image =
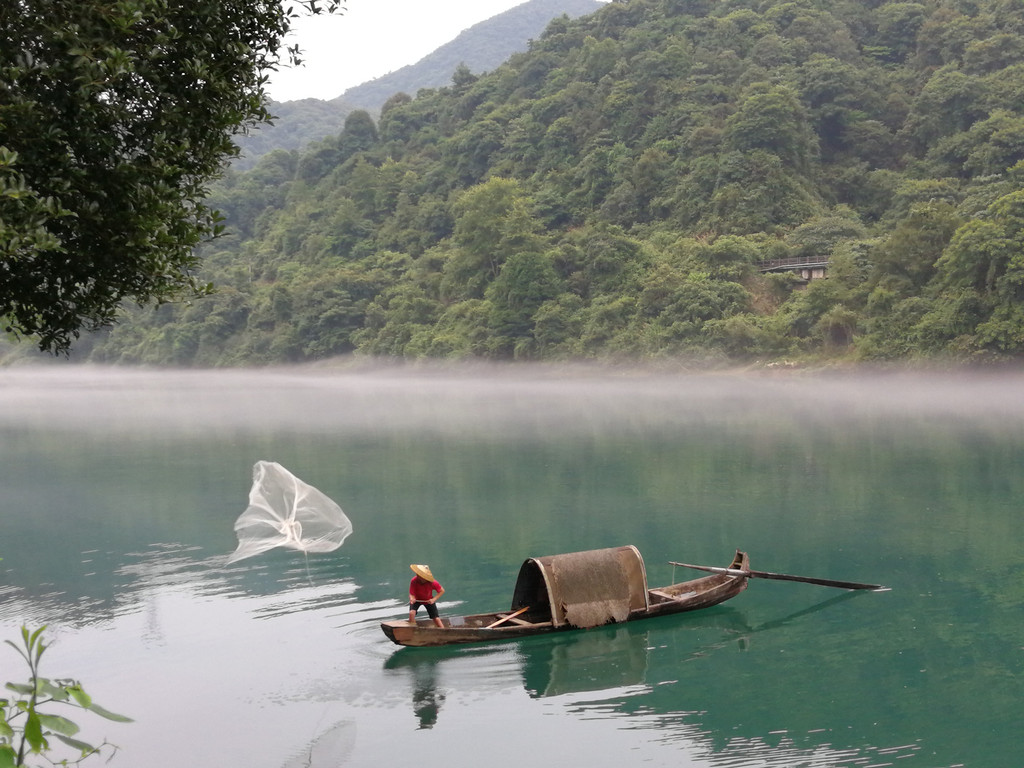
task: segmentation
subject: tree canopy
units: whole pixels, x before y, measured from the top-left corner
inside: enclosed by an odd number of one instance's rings
[[[0,315],[9,331],[34,338],[43,350],[66,351],[81,330],[109,325],[123,302],[163,302],[204,295],[211,289],[198,275],[197,244],[222,232],[219,214],[205,203],[209,183],[222,172],[224,160],[237,152],[231,136],[268,118],[264,89],[269,72],[298,53],[281,42],[295,15],[285,4],[234,0],[133,0],[14,0],[0,4]],[[339,2],[306,0],[299,4],[311,12],[334,11]]]

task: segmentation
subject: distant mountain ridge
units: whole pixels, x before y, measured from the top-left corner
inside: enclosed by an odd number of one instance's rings
[[[231,165],[236,170],[246,170],[254,166],[260,157],[277,149],[298,150],[312,142],[341,132],[347,115],[356,109],[363,109],[375,116],[388,98],[402,91],[414,97],[419,89],[440,87],[450,84],[453,73],[463,63],[476,75],[495,69],[513,54],[527,50],[531,40],[537,39],[552,20],[563,15],[574,18],[594,12],[606,4],[598,0],[529,0],[520,5],[466,29],[456,37],[419,61],[347,90],[338,97],[330,100],[310,99],[272,103],[271,111],[276,117],[274,124],[261,127],[251,134],[236,139],[243,155]]]
[[[450,84],[452,74],[460,64],[465,64],[474,75],[493,70],[515,53],[526,50],[530,40],[538,38],[553,18],[564,15],[574,18],[595,12],[606,3],[596,0],[531,0],[469,28],[416,63],[408,65],[388,74],[346,90],[337,100],[370,111],[379,110],[386,100],[396,93],[404,92],[414,97],[421,88],[443,87]]]

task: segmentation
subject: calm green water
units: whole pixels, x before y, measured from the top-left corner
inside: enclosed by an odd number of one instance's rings
[[[113,765],[271,768],[359,766],[397,758],[437,767],[470,757],[504,767],[535,758],[567,765],[1004,767],[1020,764],[1018,706],[1024,699],[1022,500],[1024,496],[1024,376],[674,376],[656,373],[503,369],[184,373],[55,368],[0,371],[0,636],[13,639],[22,623],[51,627],[43,674],[78,677],[101,704],[136,718],[129,726],[78,716],[85,738],[107,737],[122,747]],[[802,584],[760,581],[724,606],[698,613],[504,644],[427,650],[393,647],[379,631],[379,621],[403,616],[409,562],[429,562],[447,590],[442,611],[463,613],[506,608],[524,557],[633,543],[643,552],[652,586],[686,576],[668,560],[724,565],[737,547],[747,550],[756,569],[889,584],[891,593],[849,593]],[[355,529],[341,549],[327,556],[275,551],[227,567],[235,520],[247,504],[251,467],[257,459],[276,460],[341,503]],[[0,682],[21,678],[17,656],[6,646],[0,650]]]

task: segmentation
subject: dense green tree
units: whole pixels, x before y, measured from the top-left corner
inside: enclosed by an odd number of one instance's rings
[[[479,122],[474,122],[465,131],[454,137],[448,145],[451,159],[454,164],[458,180],[464,184],[473,184],[482,180],[490,166],[492,158],[497,154],[504,144],[504,131],[501,125],[489,118]]]
[[[946,298],[955,298],[963,315],[953,315],[954,330],[967,330],[972,325],[964,320],[971,320],[975,326],[973,347],[1011,353],[1024,350],[1024,233],[1024,191],[1017,191],[998,200],[988,209],[986,218],[969,222],[958,230],[938,263],[940,275],[939,284]]]
[[[676,193],[686,219],[714,232],[742,234],[773,231],[799,223],[820,210],[820,203],[807,185],[806,179],[791,171],[777,155],[763,150],[746,152],[730,152],[700,167]]]
[[[888,62],[902,62],[915,51],[917,38],[926,16],[926,8],[923,4],[908,2],[895,2],[881,5],[874,12],[877,25],[877,44],[881,46],[879,53]]]
[[[922,147],[930,144],[939,138],[969,129],[974,122],[985,117],[986,88],[985,83],[981,78],[966,74],[955,64],[950,64],[933,73],[916,100],[905,131],[913,136]]]
[[[540,305],[534,315],[533,337],[532,348],[536,356],[549,358],[553,357],[558,358],[579,355],[579,342],[583,320],[582,313],[585,303],[577,294],[564,293]]]
[[[943,163],[941,170],[947,170],[950,174],[964,177],[985,176],[1004,173],[1024,158],[1024,116],[1007,110],[997,110],[989,117],[973,124],[968,130],[937,142],[933,151],[929,153],[929,159]]]
[[[230,221],[227,232],[237,237],[251,238],[258,234],[260,224],[265,223],[272,214],[284,206],[290,186],[296,175],[299,159],[298,153],[278,149],[264,155],[253,169],[243,174],[229,170],[219,187],[208,199],[209,203],[222,211],[226,221]]]
[[[944,202],[930,202],[915,205],[909,213],[873,251],[872,258],[876,271],[875,282],[879,282],[883,275],[898,279],[903,285],[903,294],[919,293],[936,275],[936,264],[962,221],[951,204]]]
[[[818,257],[826,261],[838,244],[842,242],[866,237],[867,231],[854,212],[848,208],[839,208],[826,215],[813,217],[795,228],[787,235],[786,240],[793,253],[810,258]]]
[[[720,319],[712,319],[706,322],[702,329],[702,340],[710,349],[723,351],[730,359],[746,360],[760,358],[774,360],[792,353],[794,349],[794,341],[782,325],[779,316],[764,316],[751,313],[739,313]]]
[[[221,172],[224,160],[237,152],[231,136],[268,118],[264,88],[267,76],[286,52],[281,43],[294,17],[291,10],[278,2],[255,3],[250,0],[147,1],[115,3],[98,0],[20,0],[0,4],[0,272],[0,313],[12,331],[33,337],[43,350],[66,351],[81,328],[92,329],[112,323],[122,302],[164,301],[209,292],[197,275],[196,244],[221,232],[220,216],[203,202],[209,182]],[[338,2],[305,0],[299,6],[336,8]]]
[[[532,335],[535,314],[542,304],[558,295],[561,291],[560,281],[550,257],[544,254],[526,251],[513,254],[505,261],[497,278],[487,289],[487,297],[490,307],[489,327],[492,335],[491,350],[498,356],[508,356],[518,351],[522,357],[532,345]]]
[[[413,339],[421,339],[430,332],[443,310],[442,305],[419,286],[413,283],[405,283],[384,291],[367,307],[367,317],[364,327],[354,335],[353,340],[364,352],[380,356],[406,356],[408,346]]]
[[[774,87],[750,94],[739,106],[738,111],[727,120],[724,137],[727,147],[743,152],[755,150],[762,150],[774,154],[792,167],[805,169],[808,163],[817,156],[816,140],[809,127],[805,109],[792,89],[781,87]]]
[[[962,59],[965,50],[971,42],[977,38],[974,20],[969,16],[970,9],[958,7],[958,3],[936,7],[934,12],[922,22],[916,41],[918,66],[924,69],[935,68]]]
[[[482,298],[486,286],[497,278],[505,261],[513,254],[540,250],[542,243],[537,234],[539,229],[531,215],[531,201],[516,180],[494,178],[468,190],[459,198],[454,207],[456,221],[453,236],[455,246],[444,268],[445,280],[442,287],[445,296],[451,298]]]

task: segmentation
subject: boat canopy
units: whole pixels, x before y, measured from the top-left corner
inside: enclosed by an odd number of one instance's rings
[[[550,611],[550,619],[554,627],[569,625],[584,628],[625,621],[631,612],[649,608],[645,566],[640,552],[632,545],[526,559],[521,568],[514,592],[512,610],[529,606],[531,618]]]

